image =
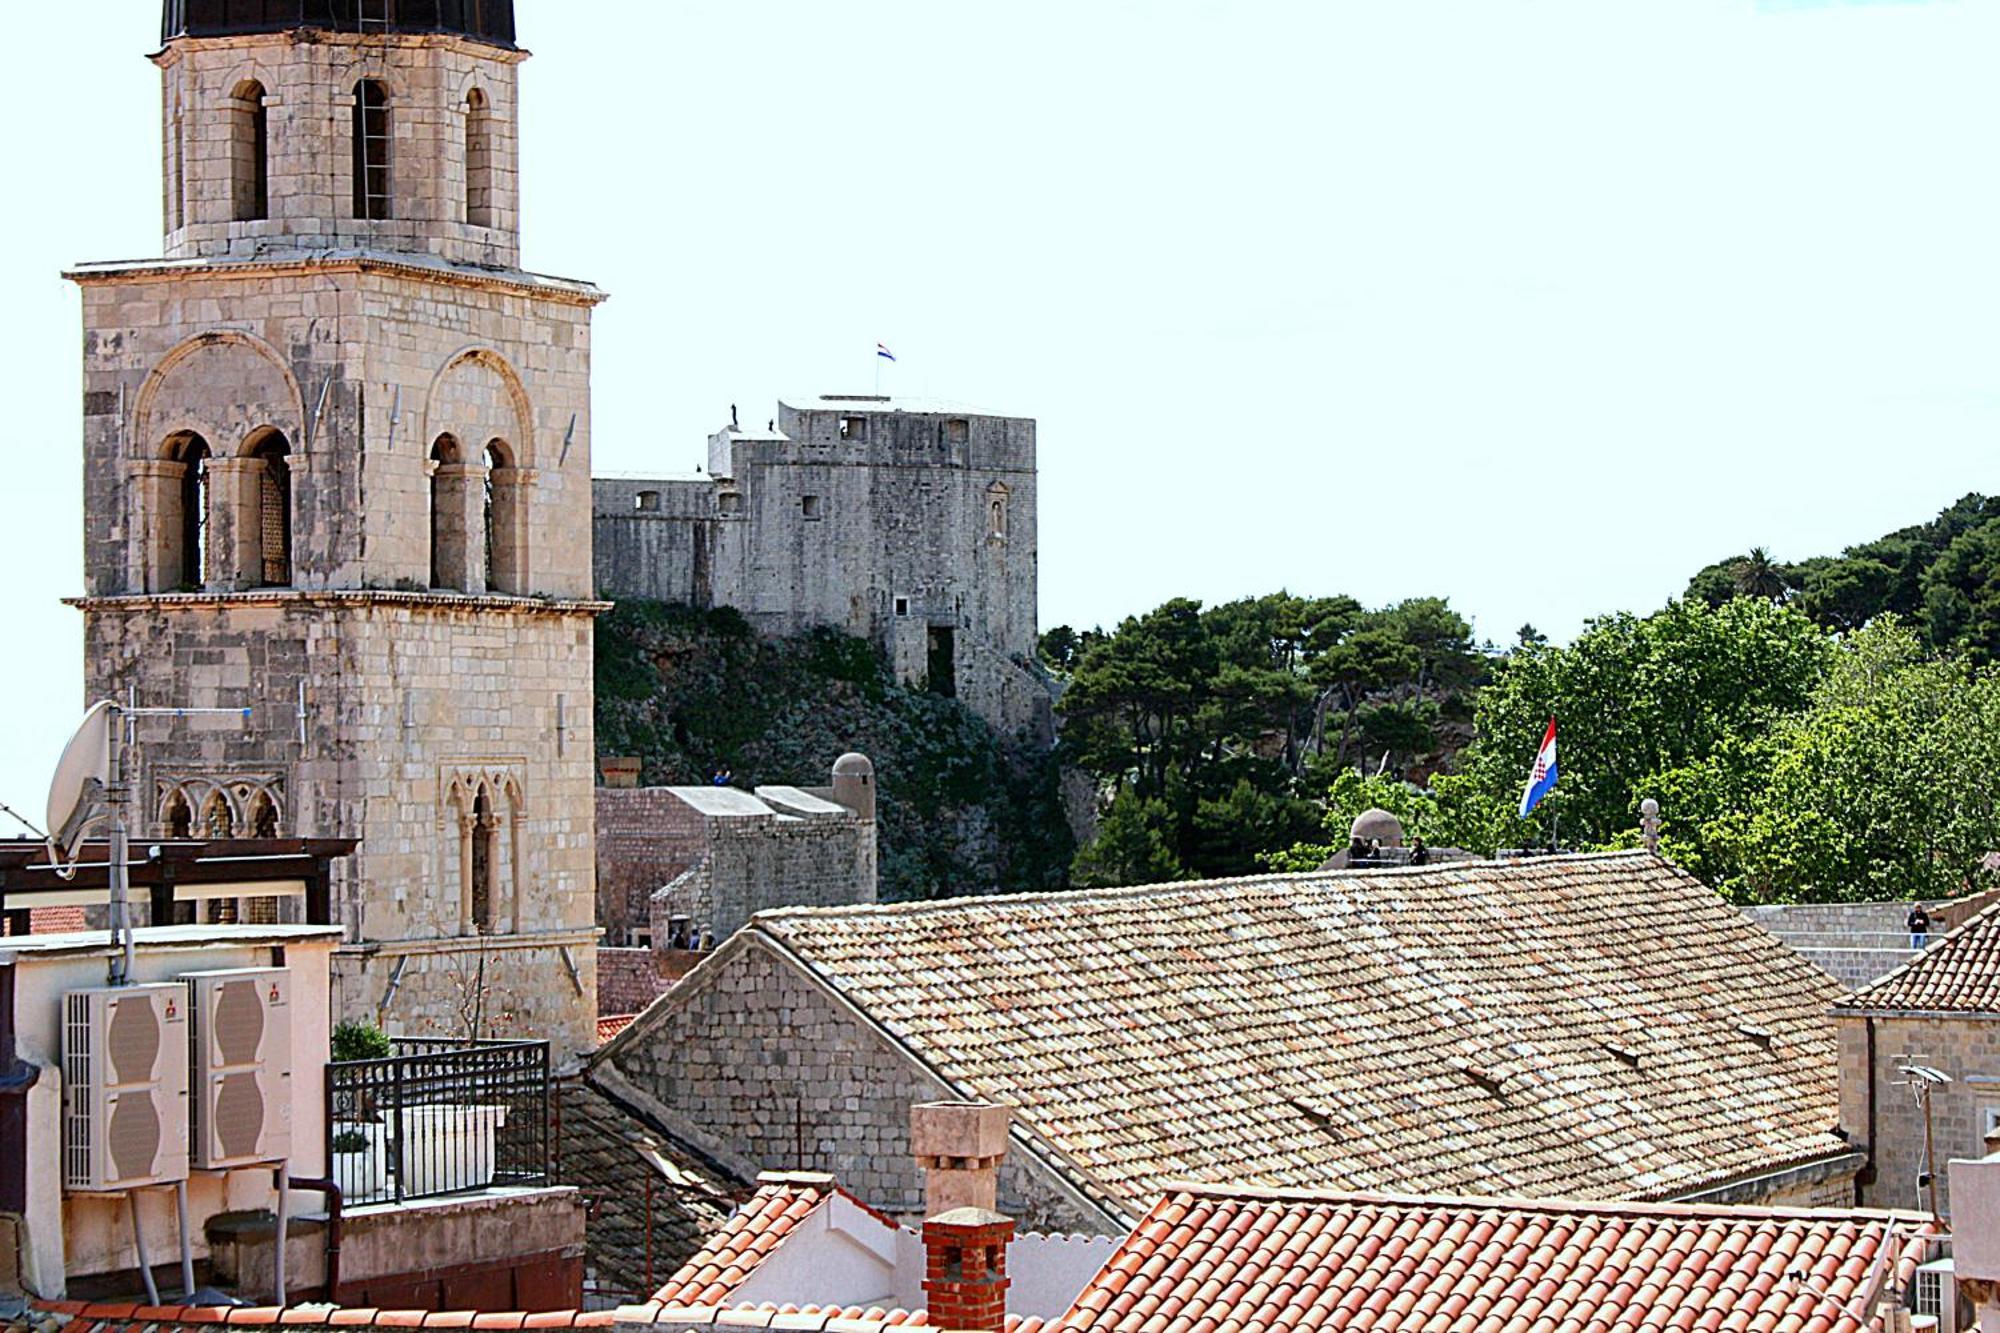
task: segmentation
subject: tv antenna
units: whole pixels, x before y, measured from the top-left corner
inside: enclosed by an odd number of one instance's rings
[[[1933,1220],[1940,1220],[1933,1144],[1931,1099],[1935,1091],[1952,1083],[1952,1078],[1935,1067],[1917,1061],[1927,1058],[1905,1052],[1897,1059],[1898,1070],[1905,1077],[1892,1080],[1892,1086],[1909,1086],[1924,1118],[1923,1164],[1917,1178],[1918,1189],[1928,1191],[1930,1210]]]
[[[129,834],[126,811],[130,789],[125,770],[125,751],[136,747],[135,722],[142,718],[185,718],[201,716],[235,716],[249,722],[251,708],[144,708],[103,699],[90,707],[59,759],[49,790],[46,839],[52,867],[66,879],[72,878],[87,834],[95,825],[108,823],[109,923],[114,951],[110,971],[110,985],[129,985],[134,959],[134,947],[129,915]]]

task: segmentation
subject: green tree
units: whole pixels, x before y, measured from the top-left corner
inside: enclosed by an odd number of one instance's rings
[[[1719,802],[1748,781],[1754,761],[1735,743],[1767,733],[1779,720],[1803,709],[1828,668],[1835,648],[1831,639],[1800,612],[1745,597],[1714,608],[1688,598],[1646,618],[1622,614],[1593,621],[1570,647],[1526,646],[1494,666],[1493,681],[1480,692],[1477,714],[1478,738],[1462,755],[1463,785],[1456,796],[1473,798],[1489,812],[1471,821],[1492,832],[1491,811],[1512,813],[1548,717],[1558,718],[1562,759],[1559,789],[1514,836],[1517,841],[1537,844],[1549,835],[1548,819],[1560,816],[1565,842],[1589,846],[1613,846],[1632,836],[1640,800],[1657,795],[1671,818],[1695,828],[1710,810],[1669,806],[1667,792]],[[1699,874],[1706,851],[1698,842],[1686,849]],[[1699,785],[1682,774],[1707,765]]]
[[[2000,660],[2000,518],[1994,518],[1958,533],[1923,574],[1924,609],[1930,642],[1939,648],[1960,649],[1980,664]]]
[[[1734,898],[1752,901],[1851,900],[1949,897],[1966,891],[1984,855],[2000,844],[2000,816],[1991,775],[2000,770],[2000,676],[1994,669],[1930,656],[1916,633],[1893,618],[1885,618],[1854,635],[1844,646],[1806,711],[1784,721],[1755,747],[1760,775],[1738,804],[1712,813],[1702,839],[1716,851],[1717,885]]]
[[[1095,839],[1076,854],[1070,875],[1075,887],[1104,887],[1165,882],[1189,877],[1168,843],[1164,831],[1171,823],[1164,801],[1149,801],[1130,789],[1122,790],[1101,817]]]
[[[1785,571],[1770,556],[1765,547],[1754,547],[1741,559],[1733,564],[1730,571],[1737,596],[1774,601],[1784,600],[1788,587]]]

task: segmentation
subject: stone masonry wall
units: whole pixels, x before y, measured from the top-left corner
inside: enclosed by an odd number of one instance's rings
[[[909,1106],[957,1094],[755,939],[743,936],[696,992],[676,991],[642,1028],[628,1029],[605,1053],[617,1071],[681,1120],[672,1127],[713,1153],[746,1161],[758,1169],[831,1171],[859,1197],[896,1215],[911,1216],[922,1212],[923,1180],[909,1150]],[[1106,1220],[1076,1205],[1035,1163],[1016,1150],[1001,1171],[1000,1206],[1029,1230],[1101,1233]]]
[[[1868,1018],[1841,1014],[1837,1017],[1842,1105],[1841,1126],[1858,1146],[1868,1145],[1868,1096],[1872,1084],[1875,1102],[1874,1181],[1863,1187],[1862,1203],[1871,1208],[1913,1208],[1928,1204],[1914,1182],[1923,1165],[1924,1119],[1901,1067],[1913,1063],[1937,1068],[1954,1080],[1931,1094],[1931,1125],[1941,1208],[1949,1214],[1948,1172],[1944,1169],[1951,1159],[1983,1157],[1986,1118],[2000,1118],[2000,1019],[1967,1017],[1873,1018],[1875,1053],[1872,1068],[1867,1057]]]
[[[783,907],[846,906],[875,901],[875,882],[865,871],[876,830],[870,821],[797,820],[710,819],[708,857],[701,874],[676,881],[657,896],[652,909],[655,920],[686,914],[720,941],[742,928],[756,912]],[[656,923],[653,937],[657,945],[662,940]]]
[[[603,947],[596,951],[598,971],[598,1011],[600,1016],[635,1014],[647,1008],[670,984],[661,974],[654,949]]]
[[[517,69],[525,54],[451,36],[381,38],[321,31],[178,40],[158,57],[164,84],[163,175],[168,252],[172,257],[245,256],[278,248],[407,250],[509,268],[518,262]],[[387,90],[392,148],[390,217],[377,222],[354,218],[352,128],[354,89],[362,78],[378,80]],[[266,217],[240,221],[234,182],[239,121],[250,109],[237,95],[253,80],[264,89],[268,171]],[[468,214],[468,99],[475,89],[484,100],[488,169],[485,225],[471,225]]]
[[[704,818],[667,788],[599,788],[595,790],[596,825],[595,866],[598,921],[606,930],[606,942],[626,947],[637,943],[636,932],[650,929],[650,899],[653,893],[697,863],[707,852]]]
[[[400,1031],[434,1031],[455,1021],[445,969],[476,967],[480,945],[464,928],[454,783],[485,777],[501,794],[496,929],[508,936],[507,961],[488,968],[499,1009],[531,1016],[560,1049],[587,1050],[594,1042],[592,860],[591,614],[530,603],[501,606],[406,594],[310,594],[285,591],[220,597],[123,599],[86,605],[87,697],[124,697],[132,687],[140,704],[252,709],[251,721],[211,717],[142,724],[136,790],[156,793],[181,774],[279,770],[280,833],[306,837],[359,836],[357,855],[336,865],[335,904],[351,945],[336,957],[344,1014],[372,1017],[395,985],[387,1016]],[[295,706],[304,683],[305,718]],[[165,831],[149,822],[142,837]]]

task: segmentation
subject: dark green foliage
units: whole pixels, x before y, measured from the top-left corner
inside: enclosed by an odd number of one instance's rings
[[[1488,667],[1471,645],[1469,625],[1440,598],[1413,599],[1379,610],[1366,610],[1351,597],[1303,598],[1281,593],[1204,608],[1193,600],[1175,599],[1091,642],[1063,630],[1044,637],[1043,654],[1071,676],[1061,703],[1064,755],[1114,796],[1096,843],[1079,856],[1072,876],[1080,883],[1132,883],[1133,877],[1224,876],[1256,872],[1268,851],[1319,836],[1323,793],[1330,775],[1359,761],[1394,770],[1438,766],[1469,728],[1471,689]]]
[[[738,788],[767,784],[822,785],[836,756],[852,749],[869,755],[877,770],[881,895],[886,900],[1062,887],[1074,848],[1060,802],[1058,768],[1051,754],[1003,740],[958,701],[896,685],[868,643],[821,629],[787,639],[761,640],[734,609],[704,610],[624,600],[596,628],[598,752],[639,756],[645,785],[701,784],[726,771]]]
[[[392,1055],[393,1049],[390,1039],[381,1029],[365,1021],[348,1020],[335,1025],[330,1040],[330,1058],[336,1062],[385,1059]]]

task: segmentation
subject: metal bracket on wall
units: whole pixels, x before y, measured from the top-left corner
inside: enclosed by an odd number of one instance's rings
[[[581,980],[579,971],[572,956],[568,945],[559,945],[559,954],[568,974],[571,983],[576,995],[580,998],[584,995],[584,990]]]
[[[378,1024],[383,1020],[399,989],[404,972],[408,964],[410,956],[406,954],[398,957],[382,1000],[378,1007]]]

